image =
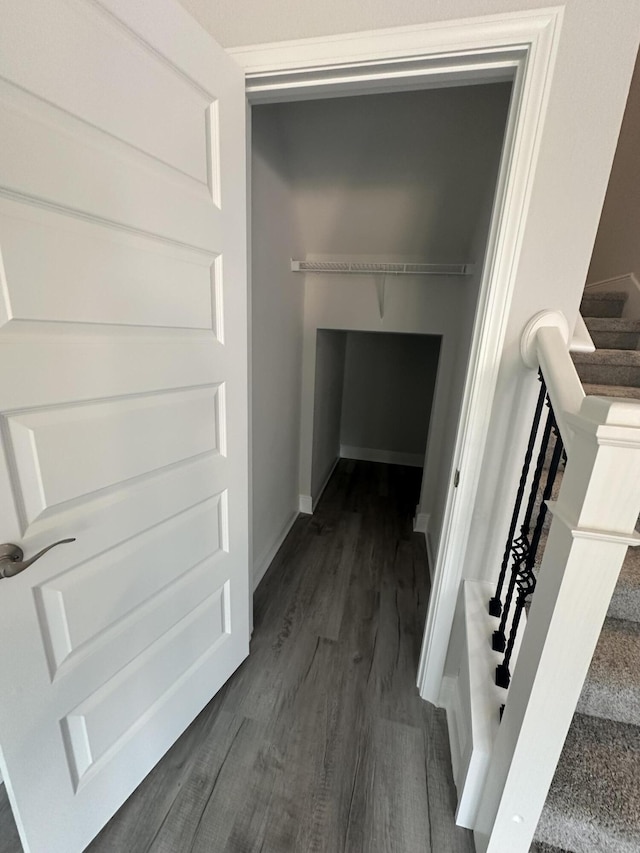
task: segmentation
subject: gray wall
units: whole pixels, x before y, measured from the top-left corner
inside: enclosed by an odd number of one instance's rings
[[[318,330],[316,341],[316,362],[312,466],[311,493],[312,501],[316,501],[339,455],[341,412],[345,363],[346,333],[336,331]]]
[[[440,337],[429,336],[360,332],[347,332],[347,338],[340,438],[340,445],[417,455],[424,458],[429,422],[437,371]]]
[[[277,105],[287,149],[287,165],[295,194],[295,209],[305,253],[313,255],[420,258],[438,262],[470,262],[476,225],[488,186],[493,184],[510,98],[510,84],[499,84],[307,101]]]
[[[254,583],[259,580],[283,531],[298,510],[298,457],[300,417],[302,324],[303,320],[303,289],[301,279],[290,272],[289,258],[299,250],[290,184],[285,168],[282,140],[277,113],[269,110],[254,109],[252,125],[252,221],[252,285],[251,308],[252,342],[251,364],[252,376],[252,486]]]
[[[632,273],[640,280],[640,57],[636,65],[606,196],[587,279],[589,283]]]

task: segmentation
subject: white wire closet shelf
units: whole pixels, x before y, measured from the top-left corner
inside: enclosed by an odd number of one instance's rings
[[[314,273],[347,274],[412,275],[452,275],[459,276],[470,275],[473,271],[473,264],[444,264],[405,262],[392,262],[388,263],[372,262],[334,261],[329,260],[317,261],[299,260],[291,259],[291,270],[295,272]]]

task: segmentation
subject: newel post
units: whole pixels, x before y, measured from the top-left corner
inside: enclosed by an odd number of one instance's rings
[[[481,853],[527,853],[572,719],[628,545],[636,545],[640,541],[634,530],[640,509],[640,402],[588,397],[582,400],[578,414],[566,414],[564,419],[573,436],[558,501],[549,505],[553,518],[534,597],[492,757],[475,828],[476,849]]]

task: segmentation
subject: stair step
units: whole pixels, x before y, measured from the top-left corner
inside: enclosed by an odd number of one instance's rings
[[[609,618],[605,621],[577,707],[579,713],[615,720],[619,722],[640,726],[640,623]]]
[[[608,617],[615,619],[640,622],[640,551],[638,547],[628,548],[626,557],[621,570],[617,584],[608,609]]]
[[[580,308],[580,312],[583,317],[621,317],[622,312],[627,299],[627,294],[621,291],[613,291],[609,292],[588,293],[583,296]]]
[[[589,396],[616,397],[621,397],[629,399],[640,399],[640,388],[618,385],[607,385],[587,383],[583,385],[585,393]]]
[[[589,383],[606,385],[629,386],[640,387],[640,351],[632,350],[602,349],[589,353],[583,353],[577,352],[572,354],[576,369],[583,383]]]
[[[589,331],[601,331],[640,332],[640,319],[628,318],[609,318],[585,316],[583,319]]]
[[[597,348],[614,349],[638,349],[640,342],[640,320],[633,319],[591,317],[584,317],[585,323],[594,343]]]
[[[535,835],[536,841],[579,853],[637,853],[640,849],[640,728],[621,723],[576,713],[572,722],[554,778]]]
[[[530,848],[529,853],[573,853],[573,851],[561,850],[560,848],[546,844],[534,841]]]

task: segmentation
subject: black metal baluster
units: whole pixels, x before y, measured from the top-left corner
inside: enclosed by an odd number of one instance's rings
[[[541,385],[535,411],[531,430],[516,498],[498,581],[495,594],[489,601],[489,611],[492,616],[499,617],[502,612],[502,592],[510,557],[513,547],[513,541],[517,523],[520,513],[525,488],[538,430],[546,393],[546,386],[541,371],[538,371],[538,377]]]
[[[545,460],[552,429],[555,422],[548,398],[547,405],[549,409],[530,490],[528,503],[518,539],[513,543],[512,548],[513,561],[511,567],[511,573],[499,628],[493,632],[492,641],[492,649],[501,652],[505,650],[506,644],[505,630],[515,590],[518,573],[521,567],[526,561],[531,549],[528,536]]]
[[[531,542],[530,548],[523,566],[519,567],[516,579],[518,591],[515,609],[508,641],[503,662],[496,669],[496,684],[501,687],[508,688],[510,681],[510,673],[509,666],[514,647],[522,612],[525,607],[527,599],[535,591],[536,581],[534,569],[537,553],[547,511],[547,502],[551,497],[560,462],[564,452],[563,444],[551,409],[550,417],[555,437],[555,443],[539,510]]]

